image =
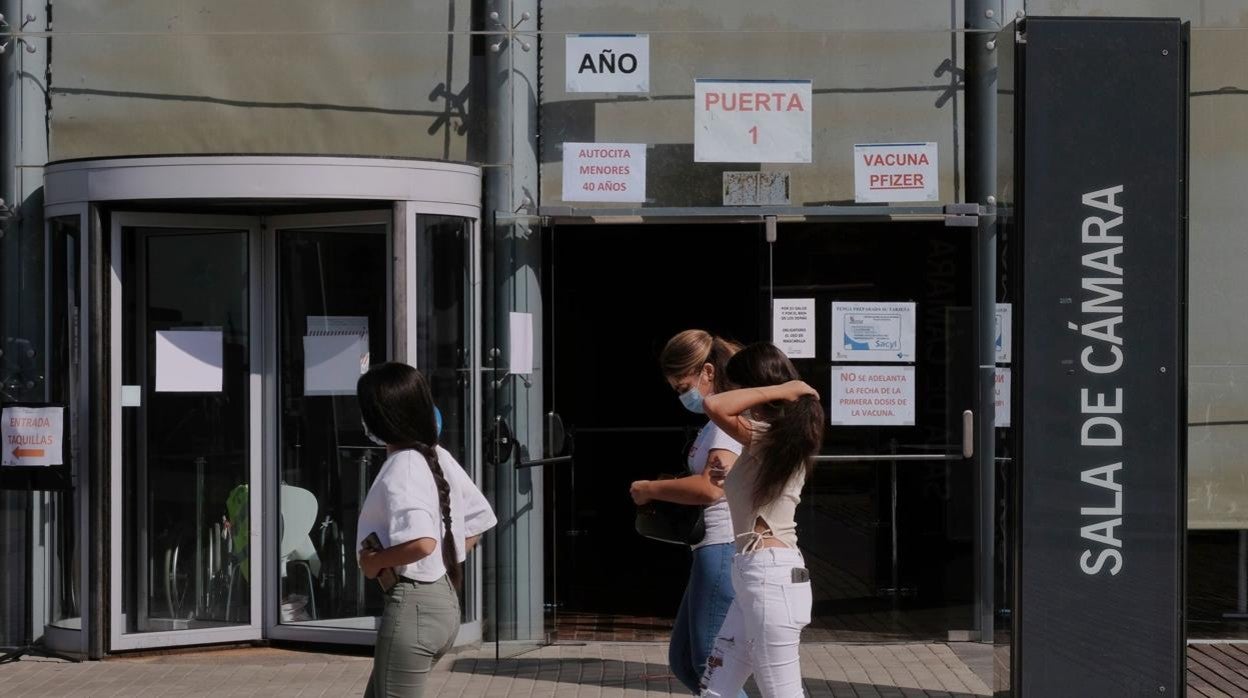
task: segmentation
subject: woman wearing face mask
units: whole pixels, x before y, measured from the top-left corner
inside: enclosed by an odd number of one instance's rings
[[[789,359],[771,343],[755,343],[738,352],[726,367],[727,380],[734,389],[707,397],[704,407],[712,422],[746,446],[723,482],[730,509],[737,553],[733,560],[732,579],[736,597],[720,630],[703,679],[702,696],[735,696],[752,673],[764,697],[790,698],[803,695],[799,655],[800,631],[810,622],[812,599],[809,575],[797,546],[795,511],[809,469],[822,442],[824,415],[817,392],[801,380]]]
[[[359,567],[370,580],[391,567],[400,581],[387,592],[375,649],[374,665],[365,696],[422,696],[430,669],[450,648],[458,631],[461,616],[457,591],[463,578],[461,564],[482,535],[498,522],[485,499],[464,470],[446,450],[437,445],[437,419],[426,379],[416,369],[400,363],[383,363],[359,378],[357,391],[364,428],[369,439],[386,447],[388,456],[367,493],[358,521]],[[367,549],[365,539],[375,532],[381,549]]]
[[[654,500],[702,506],[705,534],[702,541],[693,546],[693,562],[685,593],[678,611],[669,649],[669,663],[674,675],[695,694],[713,642],[733,597],[730,570],[733,551],[731,521],[721,485],[724,471],[729,470],[743,447],[712,423],[707,423],[700,431],[688,455],[688,467],[693,474],[679,479],[638,481],[632,484],[631,494],[636,504],[642,505]],[[703,414],[703,399],[721,389],[726,363],[741,346],[699,330],[687,330],[673,337],[659,355],[662,372],[686,409],[697,414]],[[708,466],[713,461],[720,465],[714,470]]]

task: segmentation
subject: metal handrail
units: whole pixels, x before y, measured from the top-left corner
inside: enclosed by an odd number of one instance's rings
[[[959,453],[946,453],[944,454],[863,454],[859,455],[849,454],[821,455],[813,458],[814,462],[836,462],[875,461],[887,462],[896,461],[930,461],[934,462],[967,460]]]
[[[519,462],[514,467],[517,469],[523,469],[543,466],[548,465],[555,465],[572,462],[573,457],[569,455],[561,456]]]

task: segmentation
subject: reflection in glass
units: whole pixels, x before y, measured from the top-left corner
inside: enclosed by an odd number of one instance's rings
[[[473,422],[472,407],[472,329],[471,260],[472,222],[467,219],[445,216],[420,216],[418,220],[417,256],[417,365],[429,381],[434,399],[443,416],[443,427],[439,441],[464,467],[471,477],[477,475],[471,452]],[[471,563],[465,569],[461,608],[464,621],[472,620],[477,612],[474,606],[478,581]]]
[[[149,632],[250,623],[248,523],[250,374],[248,235],[245,231],[195,232],[135,228],[123,230],[123,383],[140,389],[139,405],[123,407],[123,577],[123,608],[126,632]]]
[[[794,361],[804,380],[823,391],[832,386],[831,341],[832,302],[916,302],[915,421],[912,426],[832,426],[827,429],[822,455],[865,455],[876,460],[819,462],[810,476],[798,511],[801,546],[815,581],[814,619],[805,636],[808,640],[871,641],[906,639],[946,639],[948,631],[972,628],[974,479],[970,460],[942,460],[948,454],[961,454],[961,412],[973,406],[970,299],[972,275],[970,237],[940,224],[889,224],[785,225],[775,246],[773,291],[776,298],[814,298],[816,303],[817,360]],[[879,460],[891,454],[932,458],[928,460]]]
[[[79,389],[79,316],[81,305],[78,250],[80,229],[79,216],[73,215],[48,219],[49,248],[52,252],[48,279],[51,335],[49,362],[49,394],[52,400],[67,405],[67,453],[76,453],[78,444],[77,422]],[[61,627],[77,629],[81,627],[77,519],[79,489],[43,494],[48,529],[45,579],[48,608],[48,623]],[[76,458],[71,458],[74,480],[77,484],[80,464]]]
[[[355,381],[369,362],[380,363],[388,358],[388,265],[386,225],[278,230],[278,331],[280,415],[280,461],[278,547],[278,576],[281,622],[372,628],[383,601],[377,586],[364,578],[357,567],[355,545],[359,507],[387,454],[364,437],[355,392]]]

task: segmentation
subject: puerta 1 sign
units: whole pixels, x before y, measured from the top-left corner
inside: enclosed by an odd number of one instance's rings
[[[695,85],[694,105],[695,113],[695,162],[774,163],[808,163],[812,161],[812,83],[808,80],[696,80]]]
[[[1098,696],[1181,695],[1184,689],[1182,566],[1186,389],[1185,320],[1186,39],[1183,27],[1174,20],[1030,19],[1025,22],[1021,84],[1024,132],[1021,152],[1023,285],[1018,424],[1021,433],[1018,592],[1015,608],[1015,690],[1024,696]]]

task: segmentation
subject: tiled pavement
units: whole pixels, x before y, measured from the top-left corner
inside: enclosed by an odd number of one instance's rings
[[[52,660],[30,659],[0,667],[0,695],[10,698],[29,696],[325,696],[362,696],[372,661],[368,657],[295,651],[272,648],[251,648],[177,654],[113,658],[106,661],[72,664]],[[668,670],[664,643],[592,643],[584,645],[546,647],[511,659],[495,660],[492,648],[445,657],[432,675],[428,696],[535,697],[685,695]],[[942,644],[851,645],[814,643],[802,645],[802,664],[808,695],[845,697],[944,696],[990,695],[986,682],[967,665],[992,667],[991,648],[978,645],[958,645],[958,652]]]

